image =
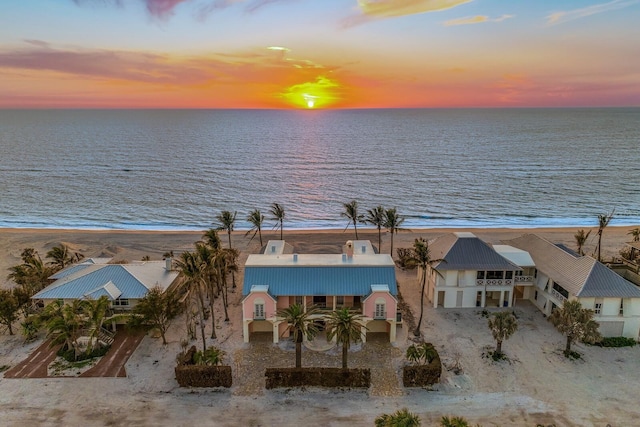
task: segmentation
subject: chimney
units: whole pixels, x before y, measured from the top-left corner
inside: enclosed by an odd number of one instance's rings
[[[354,251],[353,249],[353,245],[352,241],[347,241],[346,246],[346,254],[349,259],[351,259],[353,256]]]
[[[172,269],[172,259],[171,257],[167,257],[165,260],[165,268],[167,271],[171,271]]]
[[[295,264],[298,260],[298,255],[299,254],[295,253],[293,255],[293,261]]]

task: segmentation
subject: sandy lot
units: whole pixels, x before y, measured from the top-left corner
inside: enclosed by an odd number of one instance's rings
[[[316,389],[266,391],[262,374],[266,366],[286,366],[288,356],[292,366],[295,353],[292,345],[263,343],[243,344],[241,336],[240,291],[231,295],[230,322],[225,323],[220,309],[217,314],[218,340],[210,342],[226,351],[228,362],[234,370],[234,386],[228,390],[180,390],[174,378],[173,370],[180,339],[186,336],[184,322],[177,321],[171,329],[167,347],[158,339],[145,337],[126,365],[128,378],[86,378],[0,379],[0,418],[2,424],[11,426],[98,425],[138,425],[285,426],[371,426],[377,415],[405,407],[421,416],[424,425],[436,425],[441,415],[456,414],[486,426],[534,426],[538,423],[562,426],[628,426],[637,424],[637,397],[640,381],[640,348],[605,349],[577,344],[576,349],[585,355],[581,361],[568,361],[561,355],[564,339],[532,305],[525,303],[515,306],[520,328],[502,347],[512,362],[493,363],[481,354],[495,344],[478,309],[436,310],[427,306],[422,330],[426,340],[435,344],[446,367],[458,367],[462,371],[445,370],[442,383],[432,390],[403,389],[400,376],[404,351],[410,343],[406,330],[400,333],[397,343],[382,348],[367,344],[354,346],[350,355],[350,366],[372,365],[377,386],[367,391],[340,391]],[[101,232],[44,230],[0,230],[0,272],[19,261],[19,254],[24,247],[34,247],[42,253],[62,241],[88,256],[109,255],[124,259],[139,259],[146,255],[156,260],[167,250],[178,252],[190,249],[201,233]],[[339,252],[342,244],[353,237],[353,232],[293,232],[285,229],[285,239],[301,253],[320,252]],[[14,366],[42,342],[23,344],[21,336],[0,335],[0,365]],[[398,272],[400,291],[413,313],[419,314],[419,287],[414,272]],[[608,256],[616,254],[628,237],[626,233],[631,227],[606,229],[603,242]],[[317,363],[329,366],[340,366],[339,352],[314,353],[306,348],[303,353],[303,365]],[[450,230],[421,230],[401,233],[395,237],[394,247],[408,247],[417,236],[432,238]],[[470,230],[491,243],[518,236],[527,230]],[[538,229],[535,233],[572,247],[574,229]],[[259,250],[259,242],[235,233],[234,246],[242,250],[243,257]],[[360,232],[377,245],[377,232]],[[389,251],[389,236],[385,235],[381,250]],[[593,238],[587,245],[587,252],[592,251],[596,243]]]

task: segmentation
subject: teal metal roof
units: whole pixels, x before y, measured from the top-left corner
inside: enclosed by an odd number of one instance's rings
[[[365,296],[371,294],[371,285],[388,285],[391,295],[397,296],[397,289],[395,271],[394,266],[301,266],[297,267],[259,266],[245,266],[243,289],[243,296],[248,295],[253,285],[268,285],[270,294],[274,296],[296,296],[325,295],[348,296],[352,295]]]
[[[103,287],[110,281],[122,292],[119,298],[127,298],[134,299],[143,298],[148,292],[148,288],[128,271],[123,265],[113,264],[115,265],[106,265],[90,273],[60,284],[55,283],[36,294],[31,298],[38,299],[80,299]]]

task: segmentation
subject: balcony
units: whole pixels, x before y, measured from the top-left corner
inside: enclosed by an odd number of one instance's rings
[[[253,315],[253,319],[256,320],[265,320],[266,318],[265,313],[263,312],[254,312]]]
[[[516,284],[521,283],[533,283],[534,281],[534,277],[532,276],[515,276],[515,280]]]
[[[479,286],[510,286],[514,283],[512,279],[477,279],[476,281],[476,285]]]
[[[375,312],[373,317],[375,321],[376,320],[386,320],[386,311],[382,311],[384,312]]]
[[[564,303],[567,299],[566,297],[556,290],[555,289],[551,289],[550,292],[552,296],[556,298],[560,301]]]

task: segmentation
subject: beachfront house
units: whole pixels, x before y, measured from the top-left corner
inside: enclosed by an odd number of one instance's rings
[[[508,247],[519,249],[528,253],[535,264],[535,270],[532,278],[533,284],[526,293],[526,297],[546,315],[550,315],[556,307],[562,306],[566,300],[578,300],[583,307],[594,310],[595,314],[594,318],[600,325],[600,333],[604,336],[622,336],[638,339],[640,332],[640,289],[590,256],[581,256],[562,245],[556,245],[543,238],[533,234],[526,234],[517,238],[503,242],[506,246],[496,246],[499,251],[509,251]]]
[[[42,305],[46,305],[56,300],[63,300],[66,304],[79,299],[97,299],[104,295],[110,300],[113,311],[117,313],[127,313],[136,305],[137,301],[144,297],[150,289],[158,286],[165,290],[178,284],[178,272],[171,269],[171,260],[134,262],[123,264],[110,264],[111,258],[92,258],[70,266],[51,276],[53,283],[34,295],[31,300]]]
[[[361,332],[364,341],[369,333],[387,333],[389,341],[394,342],[396,337],[397,317],[397,288],[394,262],[389,254],[375,254],[370,241],[359,240],[347,242],[341,254],[293,254],[293,248],[282,240],[268,241],[263,253],[250,255],[245,263],[242,306],[244,342],[249,342],[252,336],[258,333],[266,333],[272,336],[273,343],[277,343],[281,337],[288,337],[288,324],[276,316],[277,311],[294,304],[300,304],[306,309],[315,306],[325,313],[346,306],[362,315],[366,327]],[[319,326],[323,325],[322,315],[318,315],[316,320]]]
[[[429,243],[431,258],[435,260],[443,260],[427,267],[426,295],[434,308],[441,307],[447,308],[462,307],[511,307],[514,296],[514,285],[518,276],[522,276],[523,269],[498,253],[489,245],[470,232],[455,232],[437,238]]]

